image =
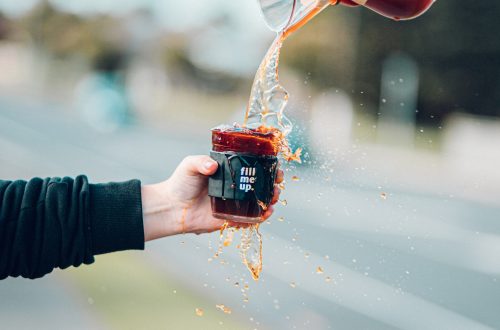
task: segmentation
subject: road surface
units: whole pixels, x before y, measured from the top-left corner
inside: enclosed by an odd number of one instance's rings
[[[289,180],[283,196],[289,201],[287,206],[279,206],[270,224],[263,224],[261,229],[264,241],[264,270],[260,282],[253,282],[241,263],[234,247],[225,248],[221,258],[209,262],[217,246],[217,234],[196,236],[187,235],[161,240],[148,244],[145,256],[157,264],[160,271],[175,277],[201,294],[232,307],[234,313],[245,315],[249,328],[290,329],[385,329],[397,328],[416,329],[465,329],[500,328],[500,286],[497,280],[500,273],[500,207],[491,204],[457,198],[447,193],[420,191],[387,185],[382,179],[346,169],[298,167],[289,169],[287,176],[296,175],[301,179],[297,182]],[[138,178],[148,183],[166,178],[185,155],[207,153],[209,146],[209,134],[203,139],[173,135],[138,125],[110,134],[97,133],[74,116],[69,116],[55,107],[1,99],[0,104],[0,175],[3,179],[87,174],[93,182],[114,181]],[[35,299],[26,305],[9,303],[24,296],[19,280],[9,280],[0,284],[0,319],[17,312],[20,316],[35,313],[39,305]],[[44,308],[51,309],[51,300],[71,300],[71,290],[62,289],[58,297],[37,293],[46,296]],[[57,277],[50,277],[32,287],[52,291]],[[85,323],[87,313],[84,307],[74,306],[75,314]],[[58,304],[53,304],[53,312],[56,316]]]

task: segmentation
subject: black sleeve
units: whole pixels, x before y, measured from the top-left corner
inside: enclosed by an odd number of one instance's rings
[[[140,181],[134,180],[121,183],[89,184],[85,175],[74,178],[35,178],[29,181],[0,181],[0,279],[20,276],[33,279],[49,273],[55,268],[64,268],[92,263],[95,255],[110,252],[131,249],[144,249],[144,236],[141,199]]]

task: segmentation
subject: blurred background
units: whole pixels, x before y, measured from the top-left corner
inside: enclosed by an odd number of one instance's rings
[[[362,8],[330,7],[284,43],[280,69],[281,83],[291,94],[287,111],[295,126],[290,142],[305,149],[303,165],[284,164],[288,180],[281,204],[272,219],[261,227],[264,241],[264,269],[261,281],[255,283],[241,264],[236,247],[225,248],[222,260],[208,261],[217,249],[218,235],[173,237],[149,244],[145,252],[130,252],[98,257],[95,265],[56,272],[40,280],[8,279],[0,283],[0,329],[378,329],[405,328],[461,329],[499,328],[500,220],[500,41],[494,34],[500,29],[500,2],[486,0],[460,3],[437,1],[426,14],[410,22],[394,22]],[[93,183],[138,178],[147,184],[165,179],[186,154],[207,153],[210,147],[210,127],[242,120],[254,73],[273,37],[261,17],[256,0],[163,1],[129,0],[9,0],[0,2],[0,178],[6,179],[87,174]],[[232,309],[230,315],[215,307],[220,303]]]

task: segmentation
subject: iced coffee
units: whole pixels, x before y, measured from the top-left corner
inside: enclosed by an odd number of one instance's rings
[[[256,223],[260,222],[265,211],[271,203],[278,164],[278,138],[276,131],[262,128],[252,129],[235,126],[220,126],[212,129],[212,146],[211,157],[219,163],[218,171],[209,179],[209,194],[211,200],[213,215],[218,218],[235,222]]]

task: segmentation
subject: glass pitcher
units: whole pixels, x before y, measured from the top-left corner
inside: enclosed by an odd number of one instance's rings
[[[265,20],[270,28],[276,32],[280,32],[294,26],[298,23],[310,20],[307,18],[314,16],[329,5],[334,5],[341,4],[349,6],[364,6],[384,16],[397,20],[406,20],[414,18],[422,14],[433,4],[435,0],[258,0]]]

